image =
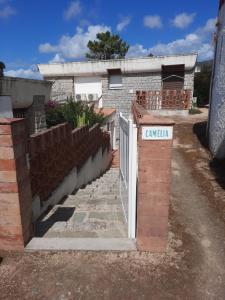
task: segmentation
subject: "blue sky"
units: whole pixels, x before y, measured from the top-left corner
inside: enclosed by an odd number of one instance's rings
[[[86,45],[89,39],[94,39],[97,32],[108,30],[121,35],[129,44],[130,48],[127,56],[131,57],[146,56],[149,52],[158,55],[175,54],[191,52],[199,52],[199,60],[211,59],[213,55],[213,33],[215,29],[215,21],[218,10],[218,0],[173,0],[169,1],[161,0],[89,0],[77,0],[73,1],[61,0],[29,0],[0,0],[0,60],[5,62],[7,67],[6,74],[12,76],[31,77],[36,78],[40,77],[35,70],[36,63],[74,61],[83,59],[86,51]]]

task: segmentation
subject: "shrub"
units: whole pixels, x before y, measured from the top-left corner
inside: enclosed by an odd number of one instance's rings
[[[211,65],[207,66],[209,65],[203,66],[201,72],[195,74],[194,85],[194,96],[197,97],[197,105],[199,106],[203,106],[209,103],[210,86],[212,69]]]
[[[47,127],[51,127],[61,123],[65,122],[65,117],[64,119],[62,108],[57,102],[53,101],[49,101],[46,106],[45,109],[46,115],[46,119]]]
[[[85,103],[80,101],[76,103],[73,99],[69,99],[65,104],[59,105],[57,102],[51,101],[46,105],[46,122],[48,127],[50,127],[62,123],[67,122],[74,128],[80,127],[84,125],[88,125],[90,127],[97,123],[103,124],[105,120],[104,114],[99,114],[94,111],[94,105],[89,106],[89,105]]]
[[[192,107],[194,108],[189,109],[189,114],[193,115],[197,114],[201,114],[202,113],[198,108]]]

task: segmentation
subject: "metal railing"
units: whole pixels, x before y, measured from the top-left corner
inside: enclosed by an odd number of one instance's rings
[[[120,135],[120,195],[124,212],[125,218],[127,222],[128,226],[128,238],[136,238],[136,192],[137,170],[137,128],[131,119],[126,119],[121,112],[119,117]]]

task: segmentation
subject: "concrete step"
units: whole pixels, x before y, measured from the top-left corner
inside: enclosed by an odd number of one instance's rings
[[[69,198],[74,200],[78,199],[82,200],[83,198],[83,200],[98,199],[106,199],[104,200],[111,199],[120,199],[120,198],[119,194],[103,194],[99,193],[98,195],[90,194],[89,193],[87,194],[83,193],[85,194],[81,194],[69,195],[67,199]]]
[[[119,187],[117,186],[112,187],[108,186],[99,186],[95,187],[89,186],[91,187],[87,187],[83,189],[79,189],[77,192],[77,193],[82,192],[80,193],[84,192],[88,192],[86,193],[93,192],[107,192],[112,191],[110,192],[115,193],[119,192]]]
[[[95,187],[103,185],[106,186],[111,187],[115,186],[114,187],[119,185],[119,180],[118,182],[116,181],[110,181],[106,180],[108,181],[98,181],[93,183],[94,188]],[[90,187],[93,185],[88,185],[85,187]]]
[[[38,251],[42,250],[51,251],[72,251],[70,250],[79,251],[83,250],[88,251],[136,251],[136,244],[135,240],[133,240],[126,238],[33,238],[28,244],[25,249],[25,251]]]
[[[115,197],[113,196],[119,195],[119,191],[106,191],[108,190],[99,191],[101,190],[97,191],[89,191],[83,190],[85,191],[79,191],[75,194],[72,196],[79,197],[84,197],[97,198],[101,198],[105,196],[110,196]]]
[[[81,190],[88,189],[92,189],[101,188],[102,184],[98,183],[98,184],[93,183],[94,184],[87,185],[85,188],[81,188]],[[107,183],[107,187],[113,189],[113,188],[117,188],[118,186],[118,184],[117,183],[113,184],[114,183],[109,183],[108,185]]]
[[[63,205],[56,205],[56,207],[75,207],[76,209],[76,211],[93,211],[100,212],[98,211],[104,212],[108,211],[110,212],[112,211],[117,212],[121,211],[121,205],[120,203],[112,204],[107,202],[103,203],[100,202],[100,205],[97,201],[97,203],[85,202],[87,203],[75,203],[71,201],[72,202],[68,202],[61,204]]]

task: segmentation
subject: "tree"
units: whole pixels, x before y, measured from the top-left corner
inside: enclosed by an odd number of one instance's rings
[[[86,58],[91,59],[98,60],[117,59],[124,58],[127,52],[128,52],[129,46],[126,42],[121,39],[119,35],[114,35],[112,34],[108,31],[100,33],[99,32],[96,36],[97,40],[91,41],[88,42],[87,46],[89,49],[89,53],[86,53]]]
[[[1,60],[0,62],[0,77],[4,76],[4,73],[5,65]]]
[[[198,106],[202,106],[208,104],[209,102],[210,85],[211,81],[212,66],[211,65],[203,64],[202,67],[201,72],[195,74],[194,85],[194,96],[197,97],[197,104]]]

